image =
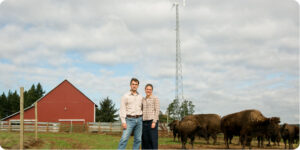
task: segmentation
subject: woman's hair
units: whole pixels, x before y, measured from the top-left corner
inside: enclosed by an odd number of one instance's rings
[[[152,89],[153,91],[153,85],[149,83],[147,85],[146,83],[145,90],[149,85]]]

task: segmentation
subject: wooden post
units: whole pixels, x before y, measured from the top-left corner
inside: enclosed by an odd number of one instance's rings
[[[112,121],[110,124],[110,133],[112,133]]]
[[[120,131],[122,134],[123,128],[122,123],[121,121]]]
[[[73,129],[72,123],[72,119],[71,122],[71,132],[70,130],[71,134]]]
[[[89,133],[89,125],[87,121],[85,125],[87,126],[85,126],[86,128],[86,132]]]
[[[50,131],[49,130],[48,127],[49,126],[49,122],[47,122],[46,128],[46,132]]]
[[[98,132],[101,133],[101,124],[100,126],[101,123],[99,121],[99,125]]]
[[[23,150],[24,146],[24,87],[20,87],[20,149]]]
[[[38,123],[38,119],[37,108],[37,102],[35,102],[35,141],[39,140],[38,139],[38,135],[37,137],[38,131],[38,125],[37,127]]]
[[[9,119],[9,122],[8,131],[11,132],[11,121]]]

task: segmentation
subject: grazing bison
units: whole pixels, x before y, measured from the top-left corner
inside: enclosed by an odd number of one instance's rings
[[[190,115],[185,117],[180,121],[179,126],[179,130],[181,138],[182,145],[182,149],[186,149],[187,138],[190,138],[192,147],[193,149],[193,144],[196,132],[197,132],[198,129],[199,131],[198,124],[198,123],[195,117],[196,116]]]
[[[286,144],[287,139],[289,144],[289,149],[293,149],[293,144],[296,139],[297,144],[299,140],[299,126],[293,125],[289,125],[285,123],[285,125],[284,123],[280,130],[281,134],[282,137],[285,145],[285,149],[286,147],[287,149]]]
[[[277,142],[278,147],[281,139],[280,129],[280,125],[276,124],[269,124],[266,129],[266,130],[259,133],[255,133],[257,134],[258,147],[263,147],[263,141],[265,137],[268,141],[268,142],[267,146],[271,146],[271,140],[274,144],[273,145],[275,146]]]
[[[205,138],[207,141],[208,142],[210,136],[212,136],[214,140],[214,144],[216,143],[217,137],[217,133],[220,133],[220,122],[221,118],[219,115],[213,114],[199,114],[197,115],[191,115],[184,117],[181,121],[179,125],[179,128],[181,136],[182,147],[183,149],[187,148],[185,146],[187,142],[187,138],[190,138],[192,147],[193,147],[193,142],[195,138],[195,135],[197,135]]]
[[[251,143],[252,137],[257,136],[261,136],[263,132],[264,133],[266,132],[267,128],[271,125],[279,124],[280,122],[280,118],[276,117],[268,118],[264,117],[260,111],[256,110],[245,110],[243,111],[227,115],[221,118],[221,129],[224,134],[224,139],[226,147],[226,148],[230,148],[229,147],[228,139],[233,136],[235,135],[240,136],[240,141],[243,147],[244,148],[247,143],[248,140],[249,144],[249,148],[251,148]]]
[[[208,145],[209,143],[209,141],[210,135],[214,140],[213,144],[216,144],[217,140],[217,134],[221,132],[221,127],[220,129],[221,123],[221,118],[219,115],[215,114],[199,114],[195,116],[199,124],[198,125],[199,130],[197,131],[197,135],[200,137],[204,137],[207,142]]]
[[[170,129],[173,133],[174,140],[173,140],[174,142],[177,134],[178,140],[178,142],[180,137],[179,128],[179,121],[177,120],[172,120],[174,121],[168,124],[168,125]]]
[[[266,137],[268,141],[268,145],[272,145],[270,143],[271,140],[274,144],[273,145],[275,146],[277,142],[277,146],[281,145],[280,144],[281,138],[280,129],[280,125],[276,124],[272,124],[267,128],[267,132]]]

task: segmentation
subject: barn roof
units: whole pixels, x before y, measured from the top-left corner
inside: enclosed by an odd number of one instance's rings
[[[72,86],[77,90],[89,100],[93,103],[94,103],[97,108],[99,106],[96,104],[91,100],[83,93],[71,83],[66,79],[58,85],[42,97],[37,100],[36,102],[38,102],[44,98],[46,96],[53,91],[58,87],[65,82],[66,82]],[[17,112],[12,114],[6,117],[1,119],[1,121],[5,120],[20,113],[20,111]],[[35,101],[33,104],[24,109],[24,112],[29,109],[35,106],[34,105]]]

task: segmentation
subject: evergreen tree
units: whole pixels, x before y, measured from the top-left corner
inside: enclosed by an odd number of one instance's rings
[[[42,97],[44,95],[45,91],[43,91],[43,89],[40,83],[38,83],[36,89],[36,95],[38,99]]]
[[[24,108],[25,108],[31,105],[31,104],[37,100],[36,97],[35,91],[36,93],[35,85],[33,84],[29,90],[24,92]]]
[[[7,97],[3,91],[3,93],[0,97],[0,119],[4,118],[20,110],[20,97],[17,91],[16,90],[13,92],[10,90],[9,90],[7,95]],[[42,87],[40,83],[38,83],[35,87],[34,83],[28,91],[24,91],[24,108],[26,108],[31,105],[40,98],[42,97],[45,92]]]
[[[1,99],[3,100],[1,101],[3,109],[0,110],[2,112],[1,119],[9,115],[10,115],[10,105],[8,103],[7,97],[6,96],[4,92],[3,91],[3,95],[2,93],[0,100]]]
[[[4,111],[5,107],[4,106],[6,102],[4,101],[4,97],[2,97],[6,95],[4,95],[4,91],[3,93],[0,97],[0,119],[4,117],[5,115],[4,116]]]
[[[96,121],[105,122],[113,122],[117,120],[115,119],[119,116],[115,113],[118,111],[115,107],[115,105],[112,101],[112,100],[107,97],[108,98],[106,98],[101,101],[100,100],[99,110],[97,107],[96,116]]]
[[[44,90],[43,92],[43,89],[40,83],[38,83],[36,87],[34,84],[33,84],[29,90],[24,92],[24,108],[31,106],[32,104],[42,97],[45,92]]]
[[[20,109],[19,110],[20,106],[20,98],[16,90],[15,90],[13,94],[10,90],[9,90],[7,98],[9,107],[10,109],[8,110],[9,114],[10,115],[14,113],[19,111]]]

